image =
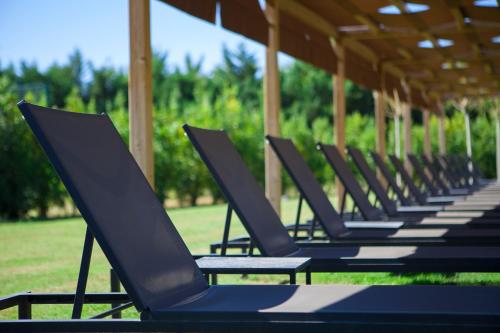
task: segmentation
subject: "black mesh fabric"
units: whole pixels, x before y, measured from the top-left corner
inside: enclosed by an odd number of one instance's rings
[[[448,321],[472,331],[482,332],[481,327],[475,328],[466,324],[481,323],[487,328],[483,331],[494,331],[498,327],[486,325],[499,320],[500,315],[500,288],[492,286],[386,286],[315,285],[311,286],[230,285],[212,287],[208,296],[155,314],[157,319],[191,321],[201,318],[206,320],[206,314],[210,313],[210,319],[223,322],[229,319],[236,321],[277,320],[288,323],[306,322],[300,329],[273,329],[277,332],[322,331],[336,332],[340,330],[323,325],[318,331],[318,326],[307,326],[309,321],[334,321],[338,323],[349,322],[353,325],[349,331],[356,332],[410,332],[429,329],[429,323],[434,323],[437,328],[430,331],[451,332],[441,323]],[[397,329],[392,330],[390,323],[408,323],[418,326],[413,330]],[[374,327],[356,329],[365,322],[372,322]],[[266,331],[257,328],[256,332]],[[420,328],[417,323],[422,323]]]
[[[416,157],[417,156],[411,155],[413,154],[408,154],[408,159],[416,173],[427,189],[431,194],[432,195],[438,195],[439,193],[438,189],[434,186],[432,182],[426,174],[422,166]]]
[[[432,162],[435,168],[438,172],[442,173],[450,185],[454,188],[459,188],[460,186],[459,182],[454,176],[449,169],[444,167],[443,163],[444,163],[439,156],[433,154],[432,158]]]
[[[202,274],[158,199],[110,120],[106,115],[92,115],[54,110],[21,102],[19,106],[25,118],[62,180],[89,227],[124,286],[139,310],[150,310],[171,305],[199,293],[208,287]]]
[[[333,145],[319,143],[318,146],[323,153],[327,161],[334,170],[336,174],[343,184],[346,190],[350,195],[361,213],[366,220],[377,220],[381,219],[381,214],[369,201],[366,195],[363,191],[349,167],[341,155],[337,147]]]
[[[390,160],[396,170],[400,175],[403,181],[408,188],[411,194],[420,205],[426,205],[426,197],[415,184],[411,177],[406,170],[403,165],[399,158],[394,155],[389,155]]]
[[[321,224],[324,229],[330,238],[334,238],[346,233],[347,231],[341,218],[331,204],[326,194],[303,158],[291,140],[269,136],[266,137],[273,149],[289,174],[293,181]]]
[[[367,162],[362,153],[357,149],[353,147],[348,146],[347,149],[352,159],[358,168],[365,179],[367,183],[371,189],[375,194],[380,202],[384,210],[387,215],[397,215],[397,207],[394,201],[389,198],[385,190],[378,180],[376,175],[370,167]]]
[[[235,211],[248,232],[261,252],[268,256],[283,256],[293,253],[298,249],[272,206],[265,196],[264,192],[246,166],[230,139],[224,131],[207,130],[184,125],[184,129],[196,149],[205,163],[231,206]]]
[[[380,155],[377,153],[372,151],[371,154],[372,158],[379,169],[396,195],[397,195],[398,199],[403,206],[408,206],[412,205],[411,199],[407,198],[401,189],[398,185],[395,178],[394,178],[387,165]]]
[[[467,185],[463,177],[455,165],[451,162],[447,156],[443,155],[435,157],[438,158],[441,163],[442,167],[450,173],[458,186],[461,187],[467,187]]]
[[[442,192],[442,193],[446,195],[450,194],[449,188],[447,186],[443,181],[440,176],[440,174],[433,164],[427,157],[425,154],[421,154],[421,159],[425,167],[429,172],[432,177],[432,179],[436,185]]]

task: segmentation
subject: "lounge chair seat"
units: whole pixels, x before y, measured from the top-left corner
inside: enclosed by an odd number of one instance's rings
[[[149,316],[154,319],[180,321],[190,321],[207,319],[229,321],[289,321],[293,322],[350,320],[362,322],[431,322],[438,323],[453,320],[466,323],[472,321],[482,320],[485,325],[498,321],[500,306],[498,299],[500,295],[498,288],[492,287],[483,287],[479,289],[474,287],[436,286],[353,286],[342,285],[328,286],[280,286],[254,285],[252,286],[213,286],[191,302],[152,311]]]

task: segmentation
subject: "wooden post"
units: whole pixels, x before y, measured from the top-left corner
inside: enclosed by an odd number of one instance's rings
[[[496,166],[497,182],[500,182],[500,119],[499,114],[500,110],[496,110],[495,114],[496,140]]]
[[[264,120],[265,124],[265,135],[280,136],[280,130],[279,118],[280,108],[280,87],[278,61],[279,41],[279,14],[278,1],[273,2],[267,1],[265,11],[268,23],[268,45],[266,49],[266,70],[264,78],[264,89],[265,111]],[[281,169],[279,160],[268,143],[265,146],[265,182],[266,194],[277,213],[280,215],[281,209]]]
[[[467,111],[468,99],[464,97],[460,101],[456,102],[454,102],[455,107],[457,108],[463,113],[464,117],[465,126],[466,146],[466,153],[469,159],[472,159],[472,147],[471,136],[470,119],[469,115]],[[469,162],[468,164],[468,168],[471,172],[473,167],[471,162]]]
[[[430,128],[429,124],[430,112],[429,110],[423,110],[423,123],[424,131],[423,144],[424,154],[430,159],[432,156],[432,151],[430,133]]]
[[[345,115],[346,111],[345,96],[345,90],[344,86],[345,82],[345,49],[343,45],[332,42],[332,46],[337,57],[337,70],[336,74],[332,76],[333,92],[333,119],[335,131],[334,136],[334,141],[344,159],[345,157]],[[345,190],[339,178],[336,176],[336,192],[338,207],[340,207],[343,195]]]
[[[468,112],[464,110],[465,123],[466,137],[466,148],[467,156],[470,158],[472,158],[472,151],[471,132],[470,121],[470,117]]]
[[[438,102],[439,113],[438,120],[438,130],[439,150],[439,154],[442,155],[446,155],[446,145],[445,124],[445,115],[444,108],[442,102]]]
[[[129,0],[129,30],[130,54],[129,77],[129,141],[130,149],[139,166],[152,187],[154,188],[154,164],[152,144],[152,84],[151,55],[150,26],[150,0]]]
[[[403,144],[404,151],[404,155],[405,167],[411,175],[412,173],[412,168],[409,162],[408,158],[408,154],[412,154],[412,135],[411,131],[412,125],[411,110],[412,106],[411,99],[411,92],[410,87],[406,84],[402,85],[405,89],[407,100],[403,105],[403,134],[404,146]]]
[[[376,151],[384,160],[386,155],[386,121],[384,93],[383,91],[373,91],[373,95],[375,107],[375,115],[376,137]],[[381,183],[385,185],[386,181],[378,168],[377,169],[377,176]]]
[[[395,144],[395,155],[399,158],[401,158],[401,144],[400,131],[401,133],[400,124],[400,116],[402,113],[402,106],[400,102],[398,90],[394,89],[394,123],[395,128],[394,132],[395,138],[394,136]]]
[[[401,131],[400,127],[400,116],[402,112],[402,106],[400,102],[398,90],[394,89],[393,93],[394,97],[394,127],[395,153],[396,157],[401,158],[401,140],[400,135]],[[398,186],[402,187],[402,182],[401,175],[397,172],[396,179]]]

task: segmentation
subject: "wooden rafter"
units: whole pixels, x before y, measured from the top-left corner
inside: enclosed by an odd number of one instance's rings
[[[478,42],[479,38],[478,34],[476,33],[475,29],[471,28],[466,31],[464,35],[471,44],[476,59],[481,59],[485,73],[492,77],[493,80],[495,77],[494,68],[492,64],[486,59],[482,58],[483,53],[482,50],[482,45]],[[448,7],[456,22],[457,28],[462,31],[467,27],[471,26],[466,23],[466,17],[468,17],[466,10],[459,3],[454,5],[450,5],[450,1],[446,1]]]
[[[344,10],[351,14],[357,20],[361,23],[366,25],[371,29],[372,34],[377,35],[382,32],[381,27],[382,25],[369,15],[365,13],[354,4],[348,0],[338,0],[331,3],[331,4]],[[398,67],[392,64],[386,63],[381,59],[380,63],[375,64],[387,72],[399,78],[404,79],[405,77],[405,72]],[[396,40],[386,41],[387,47],[391,48],[395,46],[399,54],[406,59],[414,59],[413,54]],[[410,85],[422,90],[423,84],[417,80],[414,79],[409,81]],[[345,43],[352,43],[353,39],[349,41]]]

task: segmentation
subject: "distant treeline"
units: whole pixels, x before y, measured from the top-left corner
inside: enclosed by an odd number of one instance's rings
[[[262,184],[264,180],[262,74],[255,57],[240,46],[235,51],[224,48],[222,63],[209,73],[201,72],[202,61],[195,61],[187,55],[182,68],[169,65],[167,54],[154,53],[153,59],[154,131],[155,179],[157,195],[160,199],[175,198],[186,204],[195,205],[200,196],[209,195],[216,201],[222,198],[205,167],[185,136],[181,127],[183,123],[209,128],[227,130],[254,175]],[[23,62],[17,65],[0,66],[0,218],[18,219],[34,212],[41,217],[46,217],[49,207],[62,206],[67,200],[67,194],[17,110],[16,103],[22,98],[35,103],[79,112],[108,114],[124,138],[128,143],[127,76],[125,71],[109,66],[97,67],[84,59],[79,51],[75,51],[65,64],[54,64],[42,71],[36,65]],[[296,61],[281,70],[281,95],[282,101],[281,134],[294,140],[327,191],[333,188],[333,171],[326,166],[322,157],[314,148],[317,141],[333,142],[332,121],[332,84],[330,75],[309,65]],[[367,152],[375,147],[375,134],[373,114],[373,101],[371,92],[346,81],[347,110],[346,129],[347,143]],[[474,154],[487,176],[494,176],[495,168],[494,128],[489,115],[481,110],[473,110],[472,126]],[[465,152],[463,115],[450,109],[446,123],[447,147],[450,152]],[[413,143],[416,152],[422,152],[423,132],[420,113],[414,110]],[[394,151],[394,138],[392,121],[388,121],[388,151]],[[431,117],[431,131],[433,138],[433,149],[437,152],[437,121]],[[284,191],[293,191],[290,180],[284,175]]]

